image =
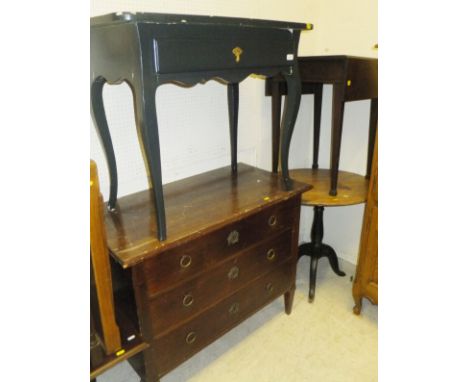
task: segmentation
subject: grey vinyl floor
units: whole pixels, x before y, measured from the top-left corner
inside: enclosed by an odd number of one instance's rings
[[[294,382],[310,381],[327,382],[377,382],[378,322],[378,309],[365,299],[360,317],[351,312],[354,305],[351,290],[353,285],[349,277],[355,273],[355,266],[340,259],[340,265],[348,275],[340,278],[332,272],[326,259],[319,259],[315,302],[309,304],[307,300],[308,286],[309,258],[301,258],[298,263],[297,284],[292,314],[288,316],[284,312],[283,298],[279,298],[275,301],[162,378],[160,382],[181,382],[185,381],[208,382],[214,381],[261,382],[283,381]],[[97,378],[97,382],[136,382],[140,379],[127,362],[118,365]]]

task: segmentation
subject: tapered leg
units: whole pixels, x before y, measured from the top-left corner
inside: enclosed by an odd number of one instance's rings
[[[91,114],[99,137],[104,150],[105,155],[108,167],[110,182],[110,191],[108,203],[108,208],[111,210],[115,209],[116,203],[118,182],[116,161],[112,142],[104,107],[102,91],[103,91],[103,87],[106,81],[103,77],[98,77],[91,83]]]
[[[316,278],[318,261],[319,260],[319,256],[313,256],[315,255],[311,256],[310,268],[309,281],[309,291],[308,300],[309,302],[313,302],[315,295]]]
[[[287,93],[281,129],[281,151],[280,156],[282,173],[287,189],[290,185],[289,171],[288,162],[290,145],[293,132],[300,104],[301,96],[301,82],[297,65],[293,69],[291,73],[283,73],[284,78],[286,79],[287,87]]]
[[[331,160],[331,185],[329,194],[333,196],[337,195],[338,174],[341,143],[343,123],[344,103],[344,84],[334,84],[333,87],[332,116],[332,127]]]
[[[378,119],[378,98],[371,100],[370,118],[369,125],[369,133],[368,148],[367,165],[366,178],[370,178],[374,148],[375,144],[375,138],[377,129]]]
[[[279,155],[280,139],[281,110],[281,98],[280,87],[279,82],[273,81],[271,82],[272,100],[272,172],[277,174],[278,170]]]
[[[148,85],[144,87],[134,89],[136,119],[137,125],[140,131],[151,179],[156,210],[156,215],[158,227],[158,237],[160,241],[166,240],[166,224],[162,182],[160,150],[157,119],[155,101],[156,86]]]
[[[230,132],[231,156],[231,168],[233,173],[237,173],[237,147],[238,125],[238,119],[239,97],[239,83],[230,83],[227,85],[228,101],[229,120]]]
[[[291,314],[295,291],[295,287],[292,288],[284,294],[285,311],[287,315]]]
[[[312,169],[318,169],[319,145],[320,138],[321,116],[322,102],[323,84],[317,84],[314,93],[314,115],[313,146],[313,162]]]
[[[362,305],[362,296],[360,291],[360,287],[358,283],[357,279],[355,279],[353,286],[352,292],[355,305],[353,309],[354,314],[358,315],[361,313]]]

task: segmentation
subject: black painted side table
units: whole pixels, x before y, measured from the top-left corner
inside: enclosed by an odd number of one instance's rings
[[[330,195],[336,195],[338,182],[339,162],[343,124],[343,116],[346,102],[360,100],[371,99],[371,106],[369,128],[367,167],[366,178],[370,177],[375,135],[377,127],[378,105],[378,60],[369,58],[339,55],[341,56],[321,56],[299,57],[298,61],[302,84],[302,94],[314,94],[314,121],[313,168],[318,168],[319,141],[320,133],[322,97],[323,84],[333,84],[332,117],[331,167],[330,176]],[[266,96],[272,96],[272,100],[273,172],[278,170],[278,158],[280,130],[281,96],[288,94],[285,82],[281,77],[277,76],[266,81]]]
[[[237,172],[237,134],[239,83],[252,73],[269,77],[281,74],[288,88],[288,100],[283,121],[282,144],[282,171],[285,182],[289,184],[288,159],[289,147],[301,96],[301,85],[297,61],[297,51],[301,30],[313,28],[310,24],[236,18],[146,13],[115,13],[91,18],[91,108],[93,119],[105,151],[110,177],[110,193],[108,205],[110,210],[117,208],[117,171],[114,151],[103,105],[102,92],[105,83],[118,84],[124,81],[130,85],[133,93],[137,126],[139,130],[150,174],[156,210],[158,237],[161,241],[166,239],[166,223],[161,174],[160,150],[155,100],[155,92],[160,85],[167,83],[189,86],[215,79],[228,85],[228,97],[232,172]]]

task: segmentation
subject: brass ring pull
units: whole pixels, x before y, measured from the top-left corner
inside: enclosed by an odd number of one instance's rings
[[[235,266],[231,268],[228,273],[228,278],[231,280],[236,279],[238,277],[239,273],[239,268],[236,266]]]
[[[182,268],[186,268],[190,266],[192,261],[191,256],[187,255],[183,255],[180,260],[180,265]]]
[[[188,295],[185,295],[182,302],[185,307],[188,307],[192,305],[194,301],[194,300],[193,296],[190,294],[186,294]]]
[[[273,227],[274,226],[277,224],[277,219],[275,215],[273,215],[269,217],[268,222],[269,226]]]
[[[230,232],[227,238],[228,247],[229,246],[233,245],[239,242],[239,236],[240,236],[238,231],[236,230],[234,230]]]
[[[272,283],[268,283],[265,288],[266,289],[268,293],[272,293],[274,289],[274,287]]]
[[[233,303],[229,308],[229,314],[232,315],[237,314],[239,311],[239,303],[235,302],[237,303]]]
[[[276,253],[274,249],[272,248],[268,250],[267,255],[267,260],[272,261],[276,258]]]
[[[187,344],[191,344],[195,342],[196,338],[196,334],[195,332],[191,332],[187,334],[186,339],[185,339]]]

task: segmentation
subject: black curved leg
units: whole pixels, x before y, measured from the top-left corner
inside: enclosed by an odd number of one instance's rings
[[[335,274],[336,274],[341,277],[346,276],[345,272],[339,269],[339,266],[337,254],[331,246],[324,244],[322,246],[322,256],[326,256],[328,259],[331,267]]]
[[[313,141],[313,162],[312,169],[318,169],[319,144],[320,138],[321,117],[322,101],[323,88],[323,84],[316,84],[314,91],[314,118]]]
[[[284,112],[281,127],[281,154],[280,152],[281,166],[283,179],[287,189],[290,185],[288,162],[290,145],[293,132],[300,104],[301,96],[301,82],[298,67],[296,64],[292,69],[290,73],[282,73],[287,83],[287,94],[285,102]]]
[[[104,108],[102,90],[103,92],[103,87],[106,81],[103,77],[97,77],[91,84],[91,112],[94,123],[104,151],[107,163],[110,181],[110,191],[108,203],[108,208],[111,210],[115,209],[116,203],[118,182],[116,160],[111,137]]]
[[[330,161],[331,165],[331,185],[329,193],[332,197],[337,195],[338,174],[341,145],[343,123],[344,103],[345,105],[344,99],[345,91],[344,84],[333,84],[332,116],[332,126],[331,159]]]
[[[278,173],[279,153],[280,143],[280,139],[281,111],[281,100],[282,96],[280,92],[280,82],[272,80],[271,82],[271,86],[272,118],[272,173]]]
[[[312,255],[314,256],[311,256],[310,268],[309,283],[309,292],[308,299],[309,303],[313,302],[315,295],[316,278],[318,261],[320,256]]]
[[[144,147],[145,154],[150,174],[153,189],[153,193],[156,209],[156,214],[158,229],[158,237],[160,241],[166,240],[166,225],[164,201],[163,195],[161,166],[160,149],[156,109],[155,101],[156,97],[156,91],[157,85],[152,86],[146,85],[143,87],[134,89],[136,122],[140,132]]]
[[[239,83],[230,83],[227,85],[228,103],[229,118],[230,134],[231,156],[231,168],[233,173],[237,173],[237,148],[238,126],[238,119],[239,97]]]
[[[328,257],[331,267],[336,274],[340,276],[345,276],[346,274],[339,269],[338,258],[332,247],[322,242],[324,233],[323,222],[323,218],[324,206],[314,206],[314,218],[311,230],[311,242],[302,244],[298,247],[298,257],[304,256],[308,256],[311,258],[309,279],[309,294],[308,298],[309,302],[313,302],[315,295],[317,268],[318,260],[322,257]]]
[[[298,259],[303,256],[310,256],[313,248],[312,243],[302,243],[298,248]]]

